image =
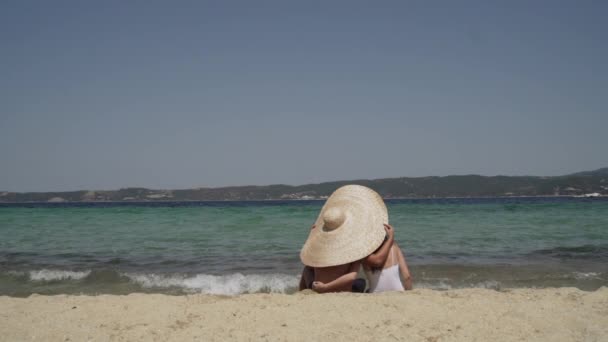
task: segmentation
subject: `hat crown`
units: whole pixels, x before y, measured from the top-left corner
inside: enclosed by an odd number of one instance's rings
[[[324,228],[328,230],[333,230],[339,227],[344,223],[345,219],[345,214],[340,208],[336,207],[331,207],[324,211],[323,217]]]

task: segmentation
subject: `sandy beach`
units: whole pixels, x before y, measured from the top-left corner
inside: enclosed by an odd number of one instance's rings
[[[572,288],[507,290],[501,292],[483,289],[469,289],[446,291],[419,289],[407,293],[367,294],[318,294],[303,292],[292,295],[274,294],[252,294],[233,297],[201,295],[175,296],[148,294],[81,296],[47,296],[33,295],[27,298],[0,297],[0,340],[5,341],[188,341],[194,340],[219,341],[229,340],[308,341],[330,340],[335,341],[519,341],[608,341],[608,288],[604,287],[591,293]]]

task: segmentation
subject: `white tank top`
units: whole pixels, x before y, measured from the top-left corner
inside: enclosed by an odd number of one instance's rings
[[[376,271],[365,269],[366,274],[369,282],[369,292],[398,291],[405,291],[401,281],[399,271],[399,265],[400,264],[396,263],[392,266]],[[391,263],[394,263],[394,246],[391,246]]]

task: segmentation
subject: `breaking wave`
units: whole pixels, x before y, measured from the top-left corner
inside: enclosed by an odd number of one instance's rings
[[[146,288],[163,288],[176,287],[184,289],[187,292],[195,292],[218,295],[233,295],[247,293],[256,293],[260,292],[269,293],[284,293],[294,291],[298,284],[298,277],[289,275],[279,274],[261,275],[257,274],[245,275],[237,273],[228,275],[220,275],[198,274],[193,276],[189,276],[148,274],[125,274],[128,278]]]
[[[130,284],[145,291],[147,289],[161,292],[168,289],[175,290],[179,293],[197,293],[219,295],[235,295],[247,293],[291,293],[297,290],[299,277],[295,275],[281,274],[246,274],[236,273],[224,275],[200,274],[165,274],[120,272],[108,269],[75,271],[71,270],[47,269],[19,271],[9,271],[2,274],[24,284],[41,285],[48,283],[59,283],[72,284],[78,286],[85,286],[93,284],[110,287],[119,284]]]

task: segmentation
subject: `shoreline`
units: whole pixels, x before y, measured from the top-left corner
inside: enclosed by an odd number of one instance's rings
[[[26,298],[32,294],[47,295],[124,295],[136,293],[177,295],[225,295],[236,296],[246,294],[271,293],[276,294],[296,294],[302,267],[293,268],[291,272],[245,273],[237,271],[225,273],[210,273],[203,270],[184,271],[140,270],[117,270],[110,267],[98,268],[41,268],[36,269],[4,270],[0,271],[0,296]],[[608,287],[608,275],[605,271],[605,263],[563,265],[563,261],[550,264],[546,262],[514,264],[501,263],[489,264],[449,264],[445,263],[419,264],[410,262],[410,269],[415,279],[414,288],[441,291],[447,291],[463,289],[488,289],[502,292],[521,289],[574,288],[587,292],[592,292],[604,287]],[[365,278],[365,274],[360,274],[359,278]]]
[[[357,340],[438,341],[502,341],[527,340],[568,341],[600,341],[608,335],[608,287],[603,287],[590,293],[572,288],[516,289],[499,292],[485,289],[466,289],[443,291],[419,289],[402,293],[361,294],[343,293],[318,295],[306,290],[292,295],[278,294],[253,294],[234,296],[193,295],[175,296],[155,294],[105,295],[94,296],[72,295],[41,296],[35,295],[24,298],[0,296],[0,335],[9,340],[62,341],[135,341],[234,340],[238,341],[259,340],[315,341],[320,340],[350,341]]]

